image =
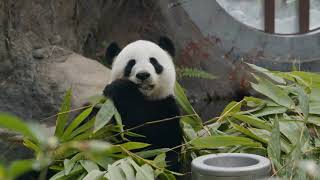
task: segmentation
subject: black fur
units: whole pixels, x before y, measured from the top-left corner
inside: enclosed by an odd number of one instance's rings
[[[173,96],[169,96],[164,99],[158,100],[148,100],[139,90],[137,85],[129,80],[120,79],[113,82],[105,87],[104,91],[104,95],[112,99],[122,118],[123,124],[125,125],[125,129],[132,128],[150,121],[154,121],[169,118],[174,118],[170,120],[149,125],[133,130],[133,132],[146,136],[146,138],[139,138],[135,137],[133,138],[128,138],[133,141],[140,141],[152,144],[151,148],[171,148],[180,145],[182,140],[182,135],[178,117],[180,114],[178,106]],[[173,162],[172,170],[178,170],[178,154],[175,152],[170,152],[167,154],[168,160]]]
[[[159,42],[160,43],[158,43],[161,48],[165,50],[173,57],[175,56],[175,48],[172,41],[167,37],[160,37]]]
[[[159,63],[156,58],[152,57],[150,58],[150,62],[154,67],[157,74],[161,74],[163,70],[163,66],[160,64]]]
[[[113,62],[115,56],[116,56],[121,52],[121,48],[119,47],[117,43],[113,42],[112,42],[106,50],[105,56],[105,60],[107,63],[107,64],[111,66]]]
[[[127,64],[124,70],[124,75],[125,77],[129,77],[129,76],[131,73],[133,67],[136,63],[137,62],[133,59],[131,59]]]

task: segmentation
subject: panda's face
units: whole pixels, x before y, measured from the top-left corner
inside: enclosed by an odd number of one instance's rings
[[[174,87],[176,75],[174,66],[171,55],[166,51],[156,44],[152,42],[143,40],[139,40],[129,44],[124,48],[118,54],[113,61],[111,75],[111,82],[118,79],[128,79],[138,85],[139,89],[147,98],[152,99],[162,99],[174,94]]]

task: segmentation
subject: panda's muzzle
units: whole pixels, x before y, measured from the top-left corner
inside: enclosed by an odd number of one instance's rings
[[[137,83],[139,87],[142,91],[149,91],[153,90],[155,86],[152,82],[151,74],[150,73],[146,71],[141,71],[143,72],[140,72],[136,74],[136,78],[138,81],[138,83]]]
[[[155,85],[142,83],[137,85],[140,87],[139,88],[143,90],[147,91],[154,90],[152,89],[156,86]]]
[[[146,80],[151,76],[150,73],[146,72],[140,72],[136,74],[136,78],[142,81],[145,81]]]

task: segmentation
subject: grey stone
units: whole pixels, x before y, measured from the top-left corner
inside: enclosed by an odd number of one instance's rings
[[[44,59],[46,56],[47,55],[45,49],[35,49],[34,51],[33,49],[32,56],[36,59]]]
[[[44,56],[44,59],[40,61],[32,61],[37,62],[20,69],[15,69],[14,73],[6,78],[0,85],[0,103],[1,101],[0,110],[12,113],[21,117],[27,120],[35,120],[41,123],[47,124],[49,129],[50,128],[55,125],[55,118],[47,119],[49,117],[57,113],[63,98],[66,92],[69,88],[72,88],[72,109],[78,108],[88,101],[89,97],[99,94],[101,94],[106,84],[108,83],[110,70],[96,61],[84,57],[80,55],[56,46],[51,46],[41,49],[46,52],[50,52],[50,56]],[[11,148],[22,153],[20,154],[30,155],[26,149],[15,145],[3,142],[0,151],[11,154],[13,151],[3,151],[9,147]],[[18,156],[4,155],[3,158],[20,158],[24,155]]]
[[[52,45],[57,45],[61,43],[62,41],[62,37],[59,35],[55,35],[49,39],[49,40]]]

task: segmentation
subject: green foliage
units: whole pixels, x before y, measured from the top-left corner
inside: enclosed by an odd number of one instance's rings
[[[105,179],[132,179],[136,178],[141,179],[153,179],[163,173],[169,176],[173,173],[165,169],[165,167],[159,167],[155,164],[159,163],[157,158],[157,162],[145,159],[138,154],[148,153],[149,152],[142,149],[149,146],[149,144],[138,142],[132,142],[120,143],[124,137],[125,134],[132,135],[123,131],[121,118],[111,100],[97,100],[94,102],[102,102],[101,107],[95,118],[86,122],[79,127],[80,123],[89,115],[93,107],[89,107],[81,113],[66,127],[60,140],[61,144],[52,150],[51,162],[50,167],[59,167],[60,171],[53,177],[51,179]],[[163,151],[154,149],[155,153],[148,157],[155,157],[159,154],[163,154]],[[115,117],[117,125],[108,125],[112,117]],[[68,97],[66,96],[64,105],[68,101]],[[164,162],[159,162],[165,165],[165,159],[160,159]],[[109,138],[108,142],[102,140],[107,138]],[[63,160],[64,164],[60,164],[61,160]],[[118,134],[119,136],[114,136]]]
[[[176,82],[175,91],[176,98],[185,115],[181,117],[181,125],[184,135],[183,151],[181,157],[187,162],[196,157],[207,153],[237,152],[252,153],[262,155],[271,159],[274,169],[273,175],[282,179],[320,179],[319,169],[320,149],[320,75],[316,73],[311,73],[295,71],[291,72],[274,72],[251,64],[247,64],[255,72],[253,76],[256,81],[251,83],[253,89],[261,94],[257,97],[246,97],[238,102],[232,101],[225,107],[220,116],[204,122],[196,112],[189,101],[182,87]],[[150,145],[142,142],[126,142],[126,136],[139,136],[139,135],[123,129],[121,117],[111,101],[99,96],[91,99],[92,105],[86,108],[76,117],[68,123],[70,119],[71,90],[69,90],[64,99],[56,123],[56,128],[54,136],[45,135],[46,130],[37,124],[29,124],[16,117],[6,114],[0,114],[0,126],[23,135],[23,144],[35,153],[35,159],[17,161],[6,167],[0,165],[0,179],[6,179],[11,180],[32,169],[41,171],[41,177],[45,177],[46,169],[49,168],[57,172],[50,180],[75,179],[90,179],[129,180],[133,179],[150,180],[155,178],[173,180],[178,173],[172,172],[166,169],[167,165],[165,158],[167,152],[174,149],[144,149]],[[96,117],[88,119],[90,113],[95,105],[101,108]],[[117,123],[113,125],[109,123],[113,116]],[[207,77],[203,74],[197,76],[191,75],[191,77]],[[184,71],[190,75],[197,71]]]
[[[184,77],[193,78],[210,79],[208,80],[216,79],[217,77],[209,73],[202,70],[193,68],[182,67],[178,68],[180,67],[176,68],[177,74],[177,78],[180,79]]]
[[[96,116],[94,127],[94,132],[96,132],[105,126],[111,119],[115,114],[115,108],[111,100],[107,100],[101,107],[101,108]]]
[[[0,179],[3,180],[13,180],[17,178],[19,176],[33,169],[33,167],[38,165],[36,161],[34,160],[18,160],[12,163],[7,167],[2,166],[4,165],[0,165]]]
[[[59,139],[63,134],[63,130],[64,132],[65,124],[67,123],[69,116],[68,110],[69,112],[71,105],[71,97],[72,95],[71,90],[70,88],[65,96],[63,104],[61,105],[60,112],[56,121],[55,137],[56,135]]]
[[[232,152],[242,152],[258,154],[269,157],[271,160],[275,170],[273,176],[285,179],[319,179],[320,141],[320,100],[319,96],[320,80],[320,74],[294,71],[292,72],[273,72],[252,64],[248,64],[256,73],[252,75],[256,81],[251,83],[252,88],[260,93],[259,97],[246,97],[239,102],[232,102],[228,104],[220,116],[212,119],[203,124],[199,125],[200,119],[190,119],[182,121],[185,136],[187,152],[195,157],[200,155],[209,153]],[[188,106],[187,100],[178,100],[179,103],[184,103],[181,107]],[[186,112],[191,113],[190,108],[183,108]],[[245,138],[240,141],[239,138]]]
[[[36,158],[30,160],[16,161],[8,167],[0,166],[0,179],[5,179],[12,180],[21,175],[31,170],[40,170],[42,179],[45,178],[47,167],[58,172],[50,180],[77,179],[91,180],[94,179],[107,179],[111,180],[132,179],[151,180],[157,177],[164,179],[176,179],[172,174],[177,174],[166,169],[165,154],[170,149],[161,149],[145,150],[145,148],[151,145],[140,142],[125,142],[125,135],[130,136],[139,136],[123,130],[121,118],[119,114],[111,101],[104,98],[95,98],[92,105],[87,107],[72,120],[68,124],[71,101],[71,90],[68,90],[61,107],[61,112],[58,113],[57,124],[54,136],[47,136],[44,129],[37,124],[29,124],[14,116],[6,114],[0,114],[0,126],[1,126],[24,136],[23,144],[34,152]],[[93,119],[87,119],[92,110],[94,105],[102,107]],[[115,117],[117,124],[113,125],[109,123],[112,117]],[[153,156],[154,160],[150,160]]]
[[[4,113],[0,113],[0,126],[4,128],[6,128],[14,132],[20,133],[20,134],[24,135],[24,136],[29,138],[34,139],[36,138],[34,132],[32,132],[32,131],[28,124],[24,123],[23,120],[19,119],[18,117],[12,116],[8,114]]]
[[[251,146],[255,147],[259,147],[262,145],[248,138],[243,137],[229,136],[225,136],[219,135],[217,136],[209,136],[196,138],[190,142],[195,148],[198,148],[203,149],[203,148],[207,149],[211,149],[221,147],[233,146],[238,145]]]

